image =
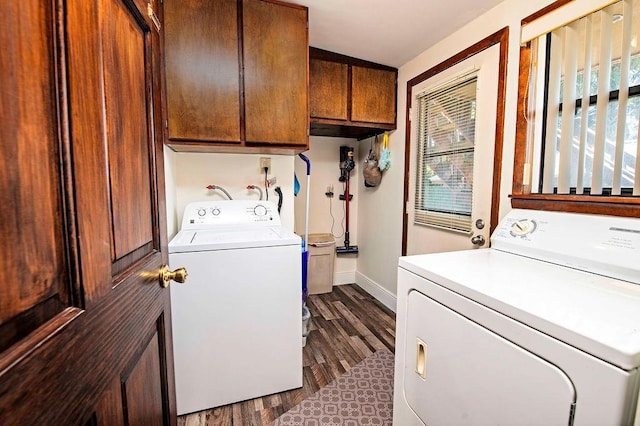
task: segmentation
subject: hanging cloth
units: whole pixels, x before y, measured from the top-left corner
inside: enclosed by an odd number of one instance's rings
[[[389,142],[389,136],[386,131],[383,136],[382,149],[378,163],[378,167],[380,171],[384,171],[389,169],[391,165],[390,155]]]
[[[294,196],[297,196],[300,190],[300,184],[296,175],[294,171]]]

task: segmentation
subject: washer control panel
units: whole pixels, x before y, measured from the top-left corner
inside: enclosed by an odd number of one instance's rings
[[[228,227],[238,225],[248,225],[281,226],[280,217],[278,213],[277,207],[274,203],[269,201],[241,200],[223,200],[221,201],[210,201],[194,202],[187,205],[184,212],[182,224],[182,229],[209,229],[224,226]]]

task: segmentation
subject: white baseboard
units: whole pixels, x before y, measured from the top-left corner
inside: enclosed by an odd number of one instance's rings
[[[379,301],[388,308],[394,312],[396,312],[397,296],[381,285],[362,274],[356,271],[355,283]]]
[[[334,274],[334,285],[352,284],[356,282],[356,272],[354,271],[350,271],[346,272],[338,272]]]

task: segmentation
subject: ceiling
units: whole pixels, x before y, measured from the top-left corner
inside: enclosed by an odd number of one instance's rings
[[[311,46],[391,66],[398,67],[405,63],[503,0],[288,0],[289,2],[304,5],[309,8],[309,34]]]

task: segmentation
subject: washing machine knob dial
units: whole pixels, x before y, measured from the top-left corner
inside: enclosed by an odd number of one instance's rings
[[[263,205],[258,205],[254,207],[254,214],[257,216],[265,216],[267,213],[267,208]]]
[[[202,217],[203,216],[205,216],[206,212],[206,210],[202,208],[200,208],[199,210],[198,208],[197,214]]]
[[[220,213],[220,209],[216,208],[214,208],[213,210],[212,208],[212,213],[214,216],[218,216]]]

